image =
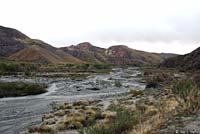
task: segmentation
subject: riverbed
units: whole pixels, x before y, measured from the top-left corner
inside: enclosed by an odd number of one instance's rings
[[[145,85],[140,82],[140,78],[136,77],[142,73],[136,68],[132,68],[124,69],[119,68],[114,70],[108,74],[92,75],[89,76],[85,79],[81,79],[59,78],[60,79],[37,78],[33,79],[29,78],[24,78],[12,76],[1,77],[0,81],[17,81],[36,82],[47,83],[49,86],[46,93],[38,95],[33,96],[4,98],[0,99],[0,134],[18,134],[29,127],[34,125],[40,123],[43,115],[52,111],[52,104],[58,102],[62,102],[66,101],[70,102],[77,101],[81,99],[88,99],[93,100],[107,98],[114,98],[118,95],[126,92],[130,90],[139,89],[144,89]]]

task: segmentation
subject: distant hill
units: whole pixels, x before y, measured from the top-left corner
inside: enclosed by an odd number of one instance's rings
[[[162,59],[160,56],[150,53],[133,49],[130,48],[126,46],[122,45],[117,45],[119,46],[113,46],[107,49],[105,53],[106,53],[107,58],[108,62],[113,63],[111,64],[123,65],[127,64],[132,65],[137,64],[135,65],[142,64],[153,64],[160,63]]]
[[[71,64],[94,63],[102,63],[118,65],[130,65],[151,64],[155,64],[159,63],[164,59],[170,55],[168,54],[156,54],[132,49],[126,46],[122,45],[113,46],[107,49],[103,48],[97,47],[88,42],[84,42],[77,45],[73,45],[68,47],[56,48],[40,40],[32,39],[27,36],[16,29],[8,28],[0,26],[0,60],[26,61],[31,62],[41,63],[62,64],[67,63]]]
[[[106,62],[106,58],[105,53],[104,53],[106,49],[105,49],[98,47],[94,46],[88,42],[84,42],[82,43],[81,43],[75,46],[73,45],[68,47],[64,47],[60,48],[60,49],[69,54],[83,61],[90,63],[102,63]]]
[[[187,55],[182,55],[170,58],[165,60],[161,65],[163,67],[170,67],[175,68],[188,69],[192,70],[193,69],[200,69],[200,47],[190,53],[186,54]]]
[[[164,60],[170,58],[177,56],[178,56],[178,54],[168,53],[152,53],[158,55],[159,56]]]
[[[66,47],[60,48],[60,49],[73,56],[89,63],[105,63],[119,65],[126,65],[151,64],[160,63],[162,59],[161,58],[160,56],[150,53],[142,51],[132,49],[122,45],[114,46],[111,47],[107,49],[102,48],[94,46],[88,42],[83,42],[85,43],[81,43],[75,46]]]

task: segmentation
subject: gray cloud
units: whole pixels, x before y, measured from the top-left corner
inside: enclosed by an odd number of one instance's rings
[[[103,47],[109,47],[113,42],[117,44],[131,45],[134,44],[134,48],[136,48],[135,42],[138,44],[138,49],[149,51],[164,52],[169,52],[186,53],[200,45],[197,43],[200,42],[200,1],[196,0],[108,0],[83,0],[59,0],[59,2],[55,0],[28,0],[30,1],[24,0],[17,1],[9,0],[5,0],[1,2],[0,13],[1,19],[0,25],[16,28],[31,37],[40,39],[57,47],[74,44],[74,45],[84,41],[88,41]],[[182,49],[177,49],[178,47],[182,47]],[[182,45],[188,46],[183,48]],[[140,45],[141,42],[146,42]]]
[[[91,35],[98,40],[105,41],[111,41],[113,40],[121,42],[125,41],[132,42],[137,41],[158,42],[164,42],[169,43],[174,41],[178,41],[184,43],[189,43],[200,42],[200,14],[194,14],[196,15],[186,16],[176,16],[172,18],[167,19],[164,24],[159,24],[159,21],[154,24],[147,27],[139,27],[129,24],[124,26],[118,27],[103,28],[103,29],[95,31],[95,32]]]

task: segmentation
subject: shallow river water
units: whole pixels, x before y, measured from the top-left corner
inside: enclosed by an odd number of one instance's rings
[[[77,101],[81,99],[92,99],[90,100],[101,99],[107,97],[116,95],[120,93],[126,92],[131,89],[144,89],[145,85],[139,82],[140,78],[134,77],[141,73],[134,68],[127,69],[116,69],[112,72],[108,74],[98,75],[92,75],[85,79],[81,80],[61,79],[50,79],[38,78],[37,80],[27,79],[21,79],[14,77],[0,77],[0,81],[30,81],[45,82],[49,84],[48,92],[40,95],[33,96],[4,98],[0,99],[0,134],[19,134],[20,132],[33,125],[40,123],[43,114],[51,112],[52,104],[56,102],[69,101]],[[117,82],[119,82],[123,85],[121,87],[117,87]]]

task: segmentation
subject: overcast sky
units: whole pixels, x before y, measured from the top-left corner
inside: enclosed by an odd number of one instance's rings
[[[75,45],[81,42],[87,41],[97,46],[104,47],[106,48],[113,45],[126,45],[132,48],[153,52],[169,52],[173,53],[184,54],[189,52],[200,46],[200,0],[0,0],[0,25],[8,27],[16,28],[30,37],[40,39],[57,47]]]

